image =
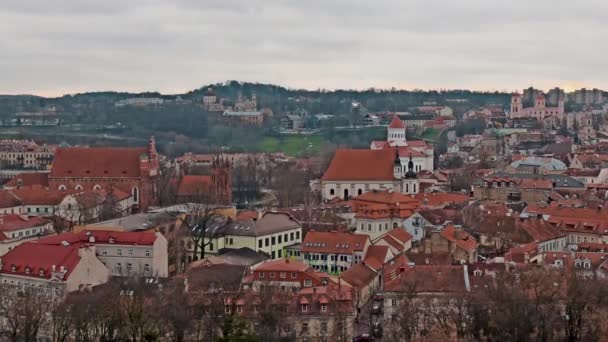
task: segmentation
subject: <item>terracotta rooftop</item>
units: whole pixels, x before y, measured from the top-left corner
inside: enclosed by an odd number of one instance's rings
[[[375,270],[378,271],[381,269],[387,257],[392,257],[392,253],[390,252],[390,248],[387,246],[375,245],[371,245],[367,250],[363,263]]]
[[[395,129],[405,129],[406,127],[404,123],[396,116],[392,119],[392,120],[388,126],[388,128]]]
[[[47,245],[30,242],[28,242],[14,248],[2,256],[2,265],[1,272],[7,274],[13,274],[26,277],[49,279],[51,278],[52,267],[54,266],[57,272],[64,268],[65,274],[61,280],[67,280],[73,270],[80,261],[79,251],[79,246]]]
[[[147,153],[147,148],[82,148],[58,148],[55,153],[55,157],[51,171],[51,178],[95,177],[105,177],[121,178],[128,177],[140,177],[140,158]]]
[[[155,233],[149,232],[120,232],[114,231],[92,230],[89,231],[85,230],[78,233],[68,232],[43,238],[35,241],[36,244],[55,245],[64,245],[66,242],[71,245],[94,244],[138,245],[153,245],[157,238]]]
[[[34,227],[42,226],[50,222],[49,220],[41,217],[28,217],[23,215],[11,214],[6,214],[4,215],[0,215],[0,232],[5,232],[19,230]]]
[[[335,154],[328,168],[321,179],[326,181],[339,180],[367,180],[371,181],[375,180],[390,181],[394,180],[393,165],[395,154],[391,149],[375,150],[351,149],[338,149]]]
[[[0,208],[6,208],[17,207],[23,204],[22,203],[22,202],[8,190],[0,190]]]
[[[452,225],[447,225],[441,232],[441,236],[449,241],[454,243],[461,248],[468,252],[471,252],[475,250],[477,246],[477,242],[473,236],[462,230],[458,230]]]
[[[463,203],[467,203],[470,198],[469,195],[460,193],[419,193],[413,197],[418,200],[425,206],[433,207],[437,207],[443,205],[456,203],[458,204]]]
[[[32,186],[24,187],[17,189],[8,190],[25,205],[56,205],[60,203],[65,197],[67,193],[57,190],[53,190],[46,188],[44,188],[38,185],[34,185]]]
[[[308,265],[303,263],[296,260],[291,260],[286,258],[284,259],[278,259],[265,261],[262,263],[254,267],[254,271],[273,271],[277,272],[281,271],[288,272],[303,272],[310,268]]]
[[[356,251],[363,251],[369,243],[369,236],[364,234],[356,234],[337,232],[323,232],[309,231],[306,235],[301,248],[302,252],[343,254],[352,254]]]
[[[8,188],[9,187],[14,188],[22,186],[29,186],[38,185],[44,187],[48,187],[49,183],[48,179],[49,177],[49,173],[37,172],[33,172],[29,173],[22,173],[17,175],[12,178],[6,183],[5,182],[4,187]]]
[[[376,278],[377,274],[374,270],[367,266],[363,264],[359,263],[354,265],[345,271],[340,274],[340,278],[352,286],[359,289],[369,285]]]
[[[463,266],[445,265],[417,265],[408,268],[396,278],[393,280],[386,282],[384,290],[387,292],[399,292],[411,290],[418,293],[459,293],[469,291],[465,279],[469,278]]]

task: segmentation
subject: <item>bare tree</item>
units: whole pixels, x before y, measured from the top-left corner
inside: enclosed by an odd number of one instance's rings
[[[37,289],[32,287],[18,288],[16,287],[2,286],[1,290],[0,305],[0,315],[4,317],[6,337],[5,338],[10,341],[36,341],[39,335],[40,330],[45,322],[50,298]]]

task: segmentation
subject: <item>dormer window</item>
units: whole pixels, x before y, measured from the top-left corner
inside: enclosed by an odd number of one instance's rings
[[[482,275],[482,271],[477,269],[478,270],[474,270],[474,276],[480,276]]]
[[[14,272],[12,273],[16,272],[16,265],[11,265],[11,272]]]
[[[579,259],[575,260],[575,266],[576,268],[580,268],[582,264],[581,260],[577,260]]]
[[[591,268],[591,264],[589,260],[585,260],[583,263],[583,267],[586,269],[590,269]]]
[[[555,259],[554,265],[558,267],[562,267],[563,265],[563,261],[560,259],[556,260]]]
[[[110,245],[111,244],[115,243],[115,239],[112,237],[110,237],[108,241],[109,241]]]
[[[25,274],[30,274],[30,270],[31,271],[29,266],[26,266],[24,270],[25,272]]]
[[[301,311],[305,313],[306,312],[308,312],[308,305],[306,304],[302,304],[301,307]]]
[[[39,276],[42,277],[46,276],[45,275],[44,269],[42,268],[40,268],[39,272]]]

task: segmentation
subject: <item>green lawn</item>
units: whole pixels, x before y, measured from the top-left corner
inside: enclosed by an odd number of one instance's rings
[[[422,134],[420,138],[433,141],[437,141],[440,135],[441,131],[433,128],[429,128]]]
[[[290,156],[298,157],[304,155],[316,155],[320,153],[321,147],[324,142],[323,136],[305,136],[295,135],[293,136],[286,136],[278,138],[276,137],[266,137],[257,144],[257,149],[263,152],[271,153],[274,152],[282,152]]]

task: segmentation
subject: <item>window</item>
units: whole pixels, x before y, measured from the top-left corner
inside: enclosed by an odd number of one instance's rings
[[[275,237],[273,237],[275,236],[271,237],[271,244],[274,245],[275,245],[276,241]]]
[[[289,234],[285,233],[283,239],[284,242],[288,242],[289,240],[288,239],[288,235]]]
[[[128,250],[128,254],[129,256],[133,256],[133,250]]]
[[[282,242],[282,237],[280,234],[278,237],[278,244],[281,244]]]
[[[258,248],[262,248],[263,246],[263,240],[258,240]]]
[[[330,189],[330,194],[331,196],[335,195],[335,191],[332,187],[332,189]]]
[[[298,231],[296,231],[295,235],[296,233],[296,239],[300,239],[300,232]]]
[[[269,243],[270,239],[268,238],[266,238],[265,241],[265,246],[268,247],[269,245]]]
[[[286,272],[280,272],[280,277],[281,279],[285,279],[287,276],[286,277]]]
[[[301,307],[301,311],[304,312],[308,312],[308,305],[306,304],[302,304]]]
[[[213,251],[214,245],[213,247],[213,243],[210,243],[209,246],[209,250],[212,251]]]
[[[230,245],[233,245],[234,243],[232,236],[230,239],[229,237],[229,241]]]
[[[308,333],[308,324],[309,323],[306,322],[302,323],[302,333]]]
[[[275,272],[270,272],[270,278],[275,278]]]
[[[122,250],[120,249],[117,250],[117,255],[120,256],[122,256]]]
[[[225,312],[226,314],[230,314],[231,312],[231,307],[228,305],[226,305],[225,308]]]
[[[237,313],[242,313],[243,311],[243,307],[242,305],[238,305],[237,308]]]
[[[292,231],[290,234],[290,240],[294,240],[294,234]]]
[[[397,300],[396,299],[392,299],[391,302],[391,306],[397,306]]]
[[[321,304],[321,311],[323,312],[327,312],[327,304]]]
[[[259,274],[259,278],[264,278],[265,277],[265,273],[263,272],[262,272],[257,273]]]
[[[151,253],[150,250],[146,250],[145,252],[145,256],[148,257],[150,257]]]
[[[102,253],[103,256],[107,256],[107,250],[103,250]]]
[[[132,269],[132,265],[131,263],[127,263],[127,274],[131,274]]]
[[[304,281],[304,287],[311,287],[312,285],[312,280],[308,279]]]
[[[297,273],[295,272],[291,272],[291,278],[294,279],[297,277]]]
[[[121,274],[122,274],[122,267],[121,263],[117,263],[116,266],[116,273]]]

